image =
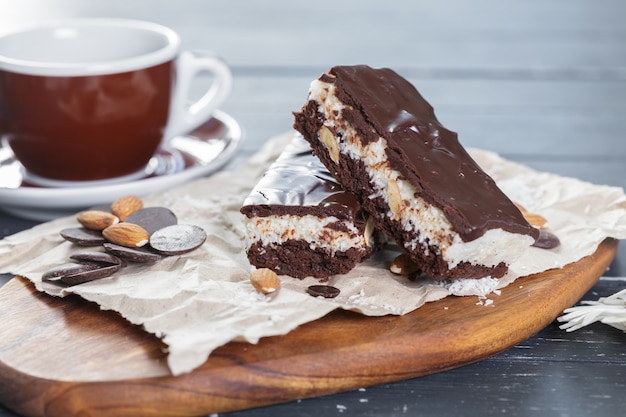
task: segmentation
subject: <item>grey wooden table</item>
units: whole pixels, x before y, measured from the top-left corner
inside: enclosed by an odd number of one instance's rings
[[[246,131],[246,141],[231,166],[243,162],[269,138],[291,129],[292,112],[304,103],[309,82],[332,65],[360,63],[390,67],[407,77],[433,105],[442,124],[458,132],[463,145],[491,150],[528,166],[601,184],[626,187],[626,3],[620,0],[424,1],[320,0],[314,3],[289,1],[117,0],[90,2],[76,0],[0,1],[0,30],[48,18],[75,16],[112,16],[145,19],[168,25],[181,34],[185,48],[214,50],[232,66],[236,84],[224,110],[237,119]],[[595,325],[567,334],[554,323],[530,339],[494,357],[472,365],[434,375],[339,394],[228,414],[232,416],[340,416],[461,415],[555,416],[617,416],[626,413],[626,334],[605,325]],[[626,286],[626,252],[623,245],[608,272],[584,298],[591,299],[609,295]],[[0,213],[0,238],[32,226],[36,223]],[[0,408],[0,417],[15,415]]]

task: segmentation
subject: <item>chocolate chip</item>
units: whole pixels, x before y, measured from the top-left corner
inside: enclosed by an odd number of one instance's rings
[[[96,264],[86,263],[66,263],[55,267],[45,272],[42,276],[42,281],[58,281],[62,277],[67,275],[71,275],[88,271],[100,268],[100,266]]]
[[[320,296],[326,298],[333,298],[338,296],[340,292],[338,288],[328,285],[311,285],[306,290],[309,295],[316,297]]]
[[[160,253],[167,255],[178,255],[186,253],[196,249],[203,244],[207,237],[206,232],[200,227],[193,225],[172,225],[156,231],[151,237],[150,242],[151,247]]]
[[[164,207],[148,207],[136,211],[129,215],[124,221],[128,223],[132,223],[142,227],[151,235],[158,230],[169,226],[176,225],[178,221],[176,215],[170,210]]]
[[[117,265],[122,264],[121,259],[115,256],[110,253],[94,251],[87,251],[85,252],[77,252],[71,255],[70,258],[79,261],[91,263],[110,265]]]
[[[68,228],[61,230],[60,235],[66,240],[81,246],[95,246],[102,245],[105,241],[105,240],[100,231],[96,231],[87,229],[82,227],[78,227],[74,228]]]
[[[111,243],[106,243],[103,245],[106,251],[120,258],[133,262],[146,263],[155,262],[161,259],[161,255],[142,249],[129,248]]]
[[[59,279],[65,284],[70,285],[75,285],[111,276],[113,274],[119,270],[123,266],[120,264],[115,265],[111,265],[103,267],[102,266],[95,269],[85,271],[63,276]]]
[[[539,235],[538,239],[536,241],[532,246],[539,248],[546,249],[552,249],[557,247],[560,245],[560,241],[558,237],[554,234],[548,231],[541,229]]]

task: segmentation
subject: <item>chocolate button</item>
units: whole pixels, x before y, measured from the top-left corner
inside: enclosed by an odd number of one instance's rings
[[[136,224],[142,227],[151,235],[158,230],[169,226],[176,225],[178,221],[176,215],[169,209],[162,207],[148,207],[136,211],[129,215],[124,222]]]
[[[180,255],[194,250],[203,244],[207,237],[206,232],[200,227],[193,225],[175,225],[166,227],[155,232],[150,239],[150,243],[151,247],[160,253],[167,255]]]
[[[129,261],[136,262],[144,263],[155,262],[161,259],[161,255],[142,249],[129,248],[111,243],[106,243],[103,245],[106,251],[118,257]]]
[[[66,240],[81,246],[95,246],[102,245],[105,241],[105,240],[100,231],[95,231],[80,227],[75,228],[68,228],[61,230],[60,235]]]
[[[100,268],[100,266],[96,264],[86,263],[66,263],[55,267],[45,272],[42,276],[42,281],[58,281],[62,277],[67,275],[71,275],[88,271]]]
[[[87,252],[77,252],[70,256],[70,258],[79,261],[101,264],[112,265],[117,265],[122,264],[121,259],[115,256],[110,253],[93,251],[89,251]]]
[[[548,231],[541,229],[539,235],[539,236],[535,242],[532,246],[537,247],[543,249],[552,249],[557,247],[560,245],[560,241],[558,237],[554,234]]]
[[[121,264],[120,264],[103,267],[99,267],[95,269],[85,271],[69,275],[62,276],[60,279],[64,284],[71,285],[75,285],[111,276],[121,268]]]
[[[332,298],[337,297],[340,293],[339,289],[333,286],[327,285],[311,285],[306,290],[309,295],[316,297],[320,296],[326,298]]]

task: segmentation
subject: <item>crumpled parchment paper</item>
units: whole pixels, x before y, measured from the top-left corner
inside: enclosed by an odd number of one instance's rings
[[[214,349],[231,341],[257,342],[261,337],[286,334],[301,324],[315,320],[338,308],[348,309],[367,315],[406,314],[426,303],[451,295],[486,297],[519,277],[563,266],[593,253],[606,237],[626,239],[626,196],[621,188],[596,185],[533,170],[501,158],[496,154],[479,150],[469,150],[477,162],[492,176],[507,195],[530,211],[546,217],[549,227],[561,240],[561,247],[551,250],[532,248],[500,279],[441,281],[421,280],[411,281],[388,272],[389,262],[398,254],[383,250],[345,275],[332,277],[328,283],[341,289],[341,295],[334,299],[313,298],[305,293],[306,287],[319,281],[313,278],[299,280],[282,276],[282,289],[272,297],[258,295],[249,282],[250,267],[244,249],[243,216],[238,212],[245,197],[291,138],[292,132],[271,140],[242,166],[143,199],[146,206],[165,206],[177,214],[180,223],[196,224],[207,231],[208,239],[202,247],[186,255],[169,257],[152,265],[131,264],[111,277],[63,289],[41,281],[41,275],[52,267],[68,261],[72,252],[83,249],[64,241],[59,234],[61,228],[79,226],[74,217],[61,218],[8,237],[0,242],[0,271],[26,277],[41,291],[60,297],[73,293],[96,303],[103,309],[116,311],[129,321],[160,337],[168,347],[168,365],[173,375],[189,372],[204,363]]]

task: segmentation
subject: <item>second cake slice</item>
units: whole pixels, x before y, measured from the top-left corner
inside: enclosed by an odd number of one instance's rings
[[[316,157],[312,155],[312,149],[300,135],[296,135],[274,163],[270,167],[245,200],[240,212],[245,215],[246,233],[246,250],[249,262],[259,268],[270,268],[277,273],[299,278],[310,276],[321,278],[349,272],[357,263],[371,254],[375,246],[373,220],[361,207],[353,195],[347,192],[339,185]]]

